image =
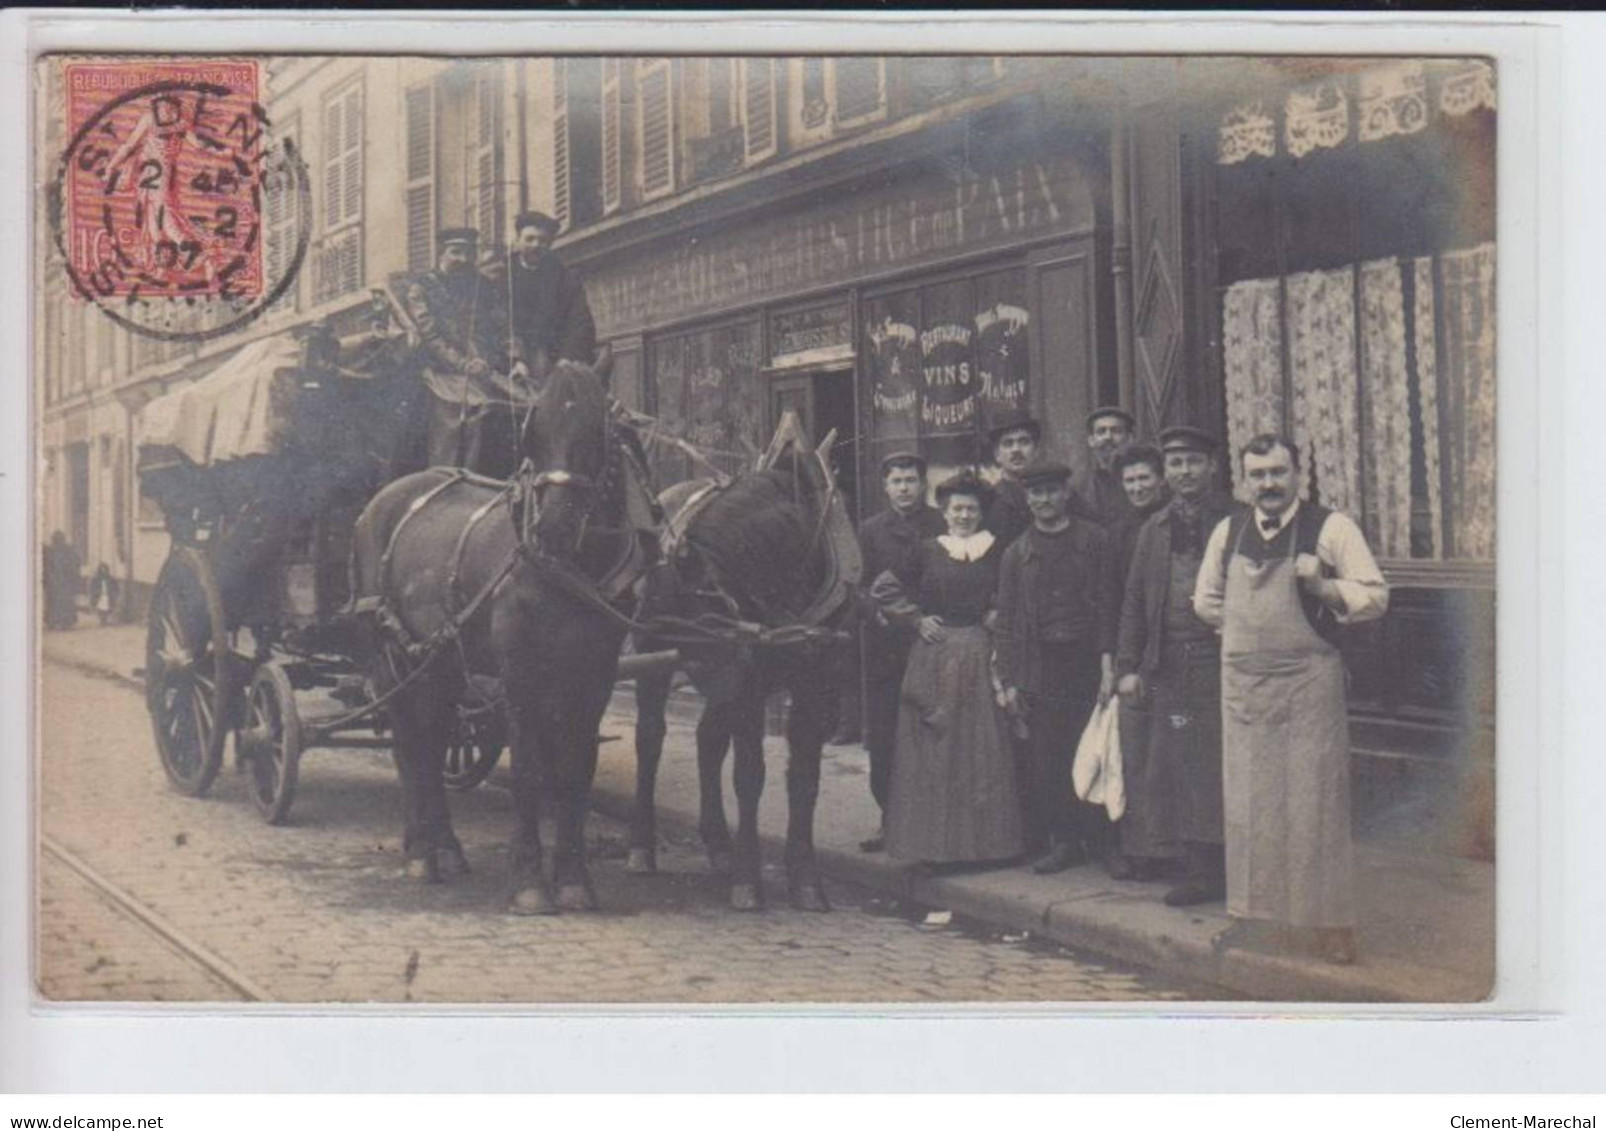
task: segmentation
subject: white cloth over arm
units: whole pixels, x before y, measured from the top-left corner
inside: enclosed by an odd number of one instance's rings
[[[1206,543],[1192,601],[1195,612],[1199,618],[1219,631],[1223,623],[1223,607],[1226,583],[1223,559],[1231,520],[1230,516],[1218,522]]]

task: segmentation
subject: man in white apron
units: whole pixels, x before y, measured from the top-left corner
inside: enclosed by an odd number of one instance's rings
[[[1237,919],[1266,921],[1299,930],[1331,962],[1353,962],[1355,913],[1345,670],[1336,641],[1339,626],[1375,619],[1386,613],[1389,591],[1362,534],[1351,518],[1299,499],[1299,452],[1291,441],[1266,433],[1249,442],[1241,454],[1244,484],[1255,502],[1217,524],[1206,547],[1193,598],[1197,615],[1222,631],[1223,774],[1228,912]]]

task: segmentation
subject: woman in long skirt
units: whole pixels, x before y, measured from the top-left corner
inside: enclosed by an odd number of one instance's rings
[[[949,532],[923,544],[900,573],[886,572],[874,581],[872,593],[888,618],[916,626],[917,632],[902,687],[886,829],[886,851],[897,858],[933,863],[1001,861],[1017,857],[1024,847],[1015,769],[1002,716],[996,708],[990,665],[993,646],[987,623],[996,593],[1002,550],[990,532],[979,529],[992,491],[980,480],[964,472],[938,486],[937,499]]]

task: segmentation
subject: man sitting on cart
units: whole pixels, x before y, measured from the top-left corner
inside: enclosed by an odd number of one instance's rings
[[[448,228],[440,231],[438,268],[408,285],[406,309],[417,333],[423,360],[423,376],[429,391],[427,448],[429,465],[460,467],[499,479],[510,479],[516,467],[517,426],[533,389],[509,376],[506,296],[476,268],[478,232],[471,228]]]

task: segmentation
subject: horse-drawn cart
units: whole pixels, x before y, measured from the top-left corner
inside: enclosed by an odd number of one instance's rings
[[[282,823],[295,797],[300,756],[310,746],[385,746],[383,711],[363,711],[368,694],[357,666],[357,626],[342,612],[349,600],[348,558],[354,520],[377,488],[422,461],[420,390],[402,337],[378,330],[343,342],[326,335],[268,337],[246,346],[202,380],[152,401],[143,412],[139,470],[143,492],[160,503],[172,541],[149,605],[145,669],[147,704],[162,765],[174,787],[192,796],[204,796],[221,768],[229,734],[234,736],[235,761],[263,818]],[[500,713],[489,691],[464,703],[448,755],[447,784],[467,789],[487,777],[504,745]],[[296,693],[322,689],[321,710],[304,714]]]

